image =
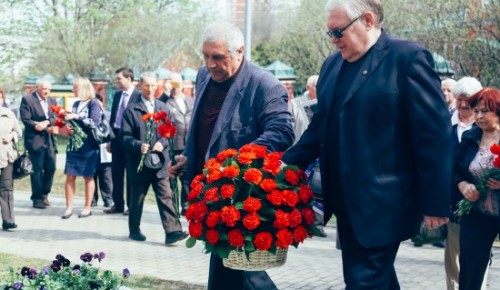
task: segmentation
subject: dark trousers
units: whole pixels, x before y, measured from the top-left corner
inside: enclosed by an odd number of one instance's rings
[[[210,261],[210,265],[208,283],[208,290],[273,290],[278,289],[265,271],[247,271],[235,270],[224,267],[223,263],[221,258],[214,254],[211,254]]]
[[[185,171],[179,178],[179,179],[181,182],[181,205],[182,209],[187,209],[187,198],[189,191],[190,183],[187,175]],[[184,150],[175,150],[175,155],[179,155],[179,154],[183,153]]]
[[[53,146],[49,146],[48,148],[43,148],[36,152],[30,152],[30,156],[33,166],[33,172],[30,176],[31,185],[32,191],[31,199],[34,202],[39,202],[45,199],[48,195],[50,193],[56,168],[56,155],[55,150]]]
[[[112,179],[113,183],[112,198],[114,203],[114,207],[119,211],[124,210],[125,205],[124,194],[125,194],[124,190],[126,185],[126,203],[129,208],[130,204],[130,183],[125,181],[125,175],[126,161],[125,163],[126,153],[121,145],[122,139],[118,137],[111,142],[111,150],[113,155],[112,162]],[[115,136],[119,136],[119,130],[115,131]]]
[[[130,233],[139,232],[145,197],[149,189],[150,185],[152,185],[161,220],[165,233],[183,230],[181,224],[176,222],[175,217],[172,199],[172,192],[170,188],[170,184],[167,177],[160,179],[148,180],[133,180],[131,183],[131,196],[129,208],[129,229]]]
[[[105,206],[109,206],[113,203],[112,194],[113,187],[112,178],[112,174],[111,163],[101,163],[99,157],[97,166],[96,171],[94,176],[95,188],[93,199],[93,203],[97,204],[99,198],[98,195],[100,189],[102,199]]]
[[[491,250],[494,240],[500,233],[500,217],[496,216],[489,216],[478,212],[473,209],[469,214],[462,217],[460,223],[460,254],[459,258],[460,264],[459,285],[459,289],[470,290],[481,289],[485,272],[489,262]]]
[[[13,163],[8,163],[7,167],[1,169],[0,176],[0,207],[2,218],[3,223],[15,223],[14,214],[14,208],[13,185]]]
[[[373,290],[377,289],[382,290],[399,290],[400,288],[394,267],[394,263],[397,253],[399,247],[399,243],[392,245],[382,247],[370,248],[364,247],[358,243],[353,231],[352,227],[349,222],[338,219],[339,238],[341,243],[343,264],[343,272],[347,290],[369,289]]]

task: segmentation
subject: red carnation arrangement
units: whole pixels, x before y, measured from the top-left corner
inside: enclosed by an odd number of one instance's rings
[[[206,253],[214,253],[224,259],[228,257],[231,251],[244,252],[248,258],[249,254],[258,250],[276,253],[277,249],[286,249],[291,245],[296,247],[308,237],[312,236],[317,229],[314,225],[314,213],[312,207],[313,193],[307,184],[307,175],[295,166],[289,165],[281,168],[281,152],[268,153],[265,146],[247,144],[239,150],[227,149],[205,163],[203,173],[193,179],[188,197],[189,206],[186,212],[190,237],[185,244],[189,247],[193,247],[198,239],[204,242]]]

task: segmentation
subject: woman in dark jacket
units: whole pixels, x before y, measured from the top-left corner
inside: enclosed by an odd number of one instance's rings
[[[453,173],[453,181],[464,198],[475,203],[469,214],[463,216],[460,221],[460,272],[459,285],[460,289],[474,290],[481,289],[484,274],[487,267],[493,242],[500,233],[500,180],[490,178],[487,182],[489,190],[485,192],[479,193],[475,184],[484,171],[493,168],[492,160],[496,157],[490,150],[491,145],[500,143],[500,91],[493,88],[484,88],[470,98],[469,103],[475,115],[477,127],[464,133],[455,159]]]

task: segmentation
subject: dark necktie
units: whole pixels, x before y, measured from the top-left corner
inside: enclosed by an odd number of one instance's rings
[[[114,126],[116,128],[121,128],[122,118],[123,120],[123,114],[127,106],[128,100],[128,94],[127,92],[123,92],[122,95],[122,100],[119,108],[117,113],[116,120]]]

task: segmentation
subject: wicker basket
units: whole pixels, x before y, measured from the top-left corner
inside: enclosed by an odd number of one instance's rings
[[[259,271],[281,266],[285,264],[286,260],[287,254],[288,249],[282,249],[278,248],[275,255],[267,251],[262,251],[258,250],[249,254],[249,261],[244,252],[231,251],[227,259],[223,259],[224,266],[229,268],[238,270],[255,271]]]

